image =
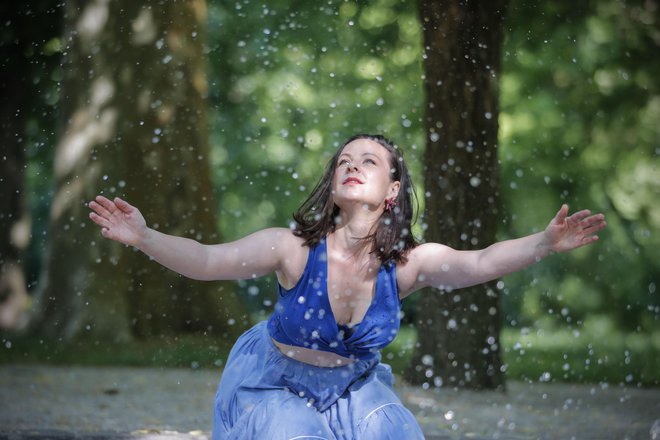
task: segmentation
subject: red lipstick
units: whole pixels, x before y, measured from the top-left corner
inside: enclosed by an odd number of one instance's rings
[[[343,182],[343,184],[347,184],[352,183],[362,184],[363,182],[359,179],[356,177],[347,177]]]

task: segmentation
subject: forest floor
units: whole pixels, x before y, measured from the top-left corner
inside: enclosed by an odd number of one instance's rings
[[[0,440],[86,439],[107,440],[126,439],[157,440],[177,439],[208,440],[211,424],[211,406],[220,374],[220,370],[167,369],[112,367],[72,367],[29,365],[0,365]],[[526,383],[509,381],[507,393],[460,391],[445,389],[425,390],[400,384],[397,389],[407,407],[414,412],[428,440],[518,439],[631,439],[660,439],[660,389],[596,384]]]

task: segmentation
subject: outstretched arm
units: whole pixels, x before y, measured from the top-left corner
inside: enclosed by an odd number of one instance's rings
[[[429,286],[453,289],[479,284],[522,269],[540,260],[552,252],[565,252],[592,243],[598,239],[596,233],[606,226],[603,214],[591,215],[590,211],[583,210],[568,216],[568,206],[564,204],[544,231],[520,238],[496,243],[482,250],[470,251],[459,251],[443,245],[432,243],[422,245],[412,250],[409,260],[415,279],[410,285],[410,291]]]
[[[231,243],[211,245],[205,245],[190,239],[164,234],[146,226],[145,219],[137,208],[119,198],[111,200],[98,195],[95,200],[88,204],[91,209],[90,218],[101,227],[101,234],[105,237],[137,248],[164,266],[190,278],[201,280],[243,279],[261,276],[281,269],[287,241],[293,238],[289,230],[281,228],[266,229]]]

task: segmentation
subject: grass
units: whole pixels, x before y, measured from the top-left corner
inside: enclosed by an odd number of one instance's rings
[[[632,333],[626,334],[610,330],[591,329],[587,331],[556,330],[551,332],[525,329],[505,328],[501,333],[502,357],[505,365],[507,378],[522,381],[599,383],[603,382],[644,386],[660,386],[660,332],[649,334]],[[383,351],[383,359],[392,366],[395,373],[402,374],[410,362],[416,341],[416,332],[412,327],[402,328],[396,340]]]
[[[609,330],[604,334],[594,331],[582,331],[558,330],[550,332],[533,330],[506,328],[501,334],[502,354],[508,379],[528,381],[547,381],[595,383],[602,382],[647,386],[660,386],[660,332],[649,334],[624,334]],[[158,338],[119,344],[101,344],[90,341],[69,343],[30,338],[0,338],[0,363],[47,363],[61,365],[83,365],[204,368],[217,368],[222,366],[233,342],[202,335],[184,335]],[[411,327],[403,327],[395,341],[383,351],[383,361],[391,365],[396,374],[402,374],[411,360],[416,340],[416,331]]]
[[[207,335],[189,335],[164,337],[113,344],[90,341],[65,342],[32,338],[1,338],[0,363],[43,363],[61,365],[103,366],[173,367],[206,368],[221,367],[226,359],[231,346],[229,341],[218,340]]]
[[[565,330],[554,331],[549,333],[540,330],[533,332],[507,329],[502,333],[503,356],[507,366],[508,377],[529,381],[600,382],[616,383],[645,386],[660,386],[660,333],[650,334],[631,333],[627,334],[613,332],[603,335]]]

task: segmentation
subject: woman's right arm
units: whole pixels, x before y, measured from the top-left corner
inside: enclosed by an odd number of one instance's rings
[[[277,271],[281,271],[287,262],[287,248],[299,240],[286,228],[272,228],[259,231],[236,241],[224,244],[206,245],[190,239],[168,235],[147,227],[144,218],[138,209],[119,198],[111,200],[99,195],[95,200],[88,204],[91,209],[90,218],[101,227],[101,234],[105,237],[137,248],[164,266],[189,278],[200,280],[241,279],[253,278]]]

